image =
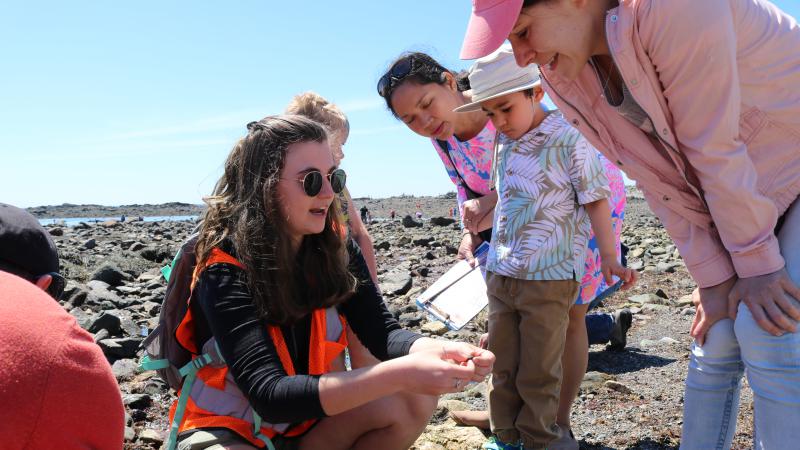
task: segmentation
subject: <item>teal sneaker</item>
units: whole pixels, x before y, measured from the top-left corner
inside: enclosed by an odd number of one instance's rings
[[[497,438],[496,436],[491,436],[487,442],[483,444],[482,449],[493,450],[524,450],[524,448],[520,442],[512,444],[505,443]]]

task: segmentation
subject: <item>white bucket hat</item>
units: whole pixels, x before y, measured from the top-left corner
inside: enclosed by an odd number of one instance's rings
[[[455,112],[469,112],[481,109],[480,103],[484,101],[512,93],[532,88],[541,83],[538,67],[533,64],[526,67],[519,67],[516,63],[510,44],[505,44],[488,56],[476,60],[469,72],[468,76],[471,88],[472,102],[454,109]]]

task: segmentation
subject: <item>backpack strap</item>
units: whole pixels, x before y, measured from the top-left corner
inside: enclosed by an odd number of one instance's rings
[[[496,130],[496,131],[493,143],[493,148],[491,169],[490,178],[490,188],[493,192],[496,188],[496,186],[498,163],[498,155],[499,143],[500,131]]]
[[[264,442],[269,450],[276,450],[270,438],[261,432],[262,420],[261,416],[253,409],[254,428],[253,432],[253,436],[260,440]]]
[[[165,281],[169,282],[170,277],[173,267],[175,267],[176,263],[179,259],[182,253],[183,248],[178,250],[178,251],[170,264],[161,268],[160,270],[165,280]]]
[[[192,284],[192,288],[193,288],[202,271],[214,264],[221,263],[233,265],[242,269],[245,269],[244,265],[231,255],[216,247],[210,251],[208,256],[202,264],[196,266],[194,270]]]
[[[143,371],[157,370],[164,369],[170,366],[170,362],[168,359],[164,359],[152,360],[149,355],[145,355],[141,360],[139,364],[139,369]]]
[[[457,177],[461,183],[465,188],[471,190],[464,179],[461,175],[450,153],[450,147],[448,142],[440,139],[435,139],[440,148],[445,154],[450,162]]]
[[[178,431],[182,423],[192,386],[196,378],[196,375],[199,370],[209,364],[212,360],[209,354],[205,353],[192,360],[180,369],[180,374],[184,377],[184,381],[174,414],[166,447],[168,450],[172,450],[176,449]]]

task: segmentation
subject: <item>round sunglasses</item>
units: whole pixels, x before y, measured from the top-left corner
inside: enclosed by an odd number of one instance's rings
[[[346,172],[342,169],[335,169],[330,174],[324,175],[319,170],[313,170],[309,172],[301,179],[294,179],[299,182],[300,182],[306,195],[310,197],[314,197],[318,195],[322,188],[324,178],[328,178],[331,184],[332,191],[336,194],[340,193],[344,190],[346,181]]]

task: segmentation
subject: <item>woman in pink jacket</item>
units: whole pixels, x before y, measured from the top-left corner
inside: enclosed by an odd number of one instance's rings
[[[508,37],[519,65],[540,64],[545,89],[567,118],[597,148],[635,181],[675,242],[699,289],[694,292],[699,304],[691,333],[695,338],[687,377],[682,448],[729,448],[735,427],[740,381],[744,366],[755,395],[755,444],[757,448],[790,448],[800,441],[800,304],[800,137],[800,28],[795,20],[765,0],[476,0],[461,56],[470,60],[492,52]]]

